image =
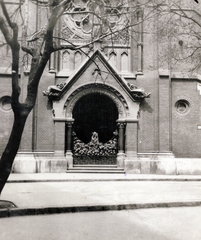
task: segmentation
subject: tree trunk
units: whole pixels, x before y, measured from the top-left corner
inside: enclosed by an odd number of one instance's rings
[[[7,145],[2,155],[0,162],[0,195],[4,187],[11,172],[13,163],[16,155],[18,151],[21,139],[25,124],[27,118],[29,113],[27,112],[23,114],[15,114],[14,119],[13,125],[10,137]]]

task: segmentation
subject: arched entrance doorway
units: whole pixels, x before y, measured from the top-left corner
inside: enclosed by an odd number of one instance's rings
[[[73,148],[73,160],[74,164],[116,164],[117,144],[117,137],[116,133],[117,129],[118,110],[115,103],[108,96],[101,93],[90,93],[80,98],[75,105],[72,113],[74,120],[74,124],[73,129],[74,133]]]

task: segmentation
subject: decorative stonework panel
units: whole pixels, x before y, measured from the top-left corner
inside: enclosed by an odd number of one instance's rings
[[[61,20],[61,29],[60,33],[61,37],[60,44],[64,46],[72,43],[76,45],[83,45],[86,47],[81,49],[86,53],[82,55],[82,60],[90,53],[94,51],[98,48],[108,59],[108,60],[112,58],[112,63],[113,61],[115,67],[120,71],[121,59],[121,55],[120,51],[122,48],[125,49],[130,50],[130,35],[128,27],[130,23],[130,19],[128,4],[128,0],[76,0],[72,2],[71,7],[65,11]],[[78,67],[76,66],[80,66],[79,61],[76,61],[76,52],[75,55],[71,54],[73,64],[71,64],[70,71],[72,71]],[[61,63],[58,71],[63,71],[61,74],[68,76],[68,74],[65,68],[62,68],[63,62],[62,64],[63,59],[61,57]],[[112,52],[115,47],[117,50],[116,56],[110,56],[111,50]],[[131,72],[130,64],[125,64],[129,68],[125,71],[127,74]],[[127,60],[130,62],[130,53],[128,50]]]
[[[110,32],[121,31],[128,23],[129,18],[125,15],[128,11],[126,0],[108,0],[110,1],[102,0],[96,0],[92,1],[86,0],[77,0],[72,3],[71,8],[67,10],[64,14],[63,19],[63,28],[62,32],[64,33],[64,37],[69,37],[72,39],[79,39],[90,40],[93,38],[97,38]]]

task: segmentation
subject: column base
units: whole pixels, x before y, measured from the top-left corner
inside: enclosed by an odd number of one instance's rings
[[[125,160],[125,172],[129,174],[138,174],[142,173],[140,171],[141,165],[139,160]]]
[[[67,169],[70,168],[74,167],[73,166],[73,155],[71,151],[67,151],[66,153],[67,165]]]
[[[120,168],[124,168],[125,154],[124,152],[119,152],[117,155],[117,167]]]
[[[136,174],[140,174],[140,169],[141,165],[139,160],[137,156],[137,152],[133,151],[128,151],[126,157],[124,164],[125,164],[125,169],[126,173]]]
[[[64,151],[60,150],[56,150],[54,153],[54,156],[52,160],[51,161],[51,172],[59,173],[66,172],[67,167],[67,163],[66,159],[64,155]]]

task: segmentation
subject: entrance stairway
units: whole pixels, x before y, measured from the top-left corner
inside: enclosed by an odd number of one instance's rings
[[[125,172],[123,168],[117,168],[117,165],[75,165],[71,168],[68,168],[67,173],[98,173],[115,174],[124,174]]]

